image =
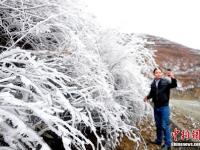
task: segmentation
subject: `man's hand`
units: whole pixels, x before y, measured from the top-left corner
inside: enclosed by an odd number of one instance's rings
[[[147,102],[148,101],[147,96],[144,98],[144,102]]]

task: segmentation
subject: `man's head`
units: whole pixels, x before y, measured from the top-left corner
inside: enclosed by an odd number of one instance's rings
[[[171,78],[175,78],[174,75],[174,74],[171,69],[167,69],[165,73],[166,76]]]
[[[170,69],[166,69],[166,73],[165,71],[166,76],[170,77],[172,70]]]
[[[155,68],[153,72],[155,79],[158,79],[162,78],[163,74],[162,70],[159,68]]]

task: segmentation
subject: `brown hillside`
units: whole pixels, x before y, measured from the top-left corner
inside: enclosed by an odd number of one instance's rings
[[[145,35],[143,38],[150,42],[152,42],[155,44],[146,44],[146,47],[151,48],[149,49],[155,50],[155,59],[158,65],[159,64],[161,67],[166,68],[170,68],[174,71],[176,76],[180,83],[182,88],[178,88],[182,90],[183,91],[177,91],[173,93],[173,96],[177,98],[184,99],[199,99],[200,97],[200,50],[196,50],[168,40],[163,38],[158,37],[149,35]]]

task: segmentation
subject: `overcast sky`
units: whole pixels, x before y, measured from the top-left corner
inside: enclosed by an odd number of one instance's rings
[[[110,28],[116,28],[124,32],[145,33],[160,36],[168,39],[182,44],[190,47],[200,49],[200,0],[85,0],[88,4],[88,9],[96,16],[99,23],[103,26]]]

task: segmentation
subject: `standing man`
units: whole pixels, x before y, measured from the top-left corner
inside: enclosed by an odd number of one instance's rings
[[[169,118],[170,116],[169,100],[170,96],[170,89],[173,88],[177,87],[177,81],[175,78],[173,73],[169,70],[167,74],[171,79],[171,82],[163,77],[163,73],[161,69],[159,68],[155,68],[153,72],[154,76],[154,79],[151,85],[151,89],[148,95],[144,99],[145,102],[149,99],[153,98],[152,99],[154,106],[154,115],[156,126],[156,130],[157,138],[154,142],[155,144],[160,145],[162,144],[163,136],[164,133],[164,139],[165,143],[162,148],[162,150],[167,150],[171,149],[171,139],[170,122]]]

